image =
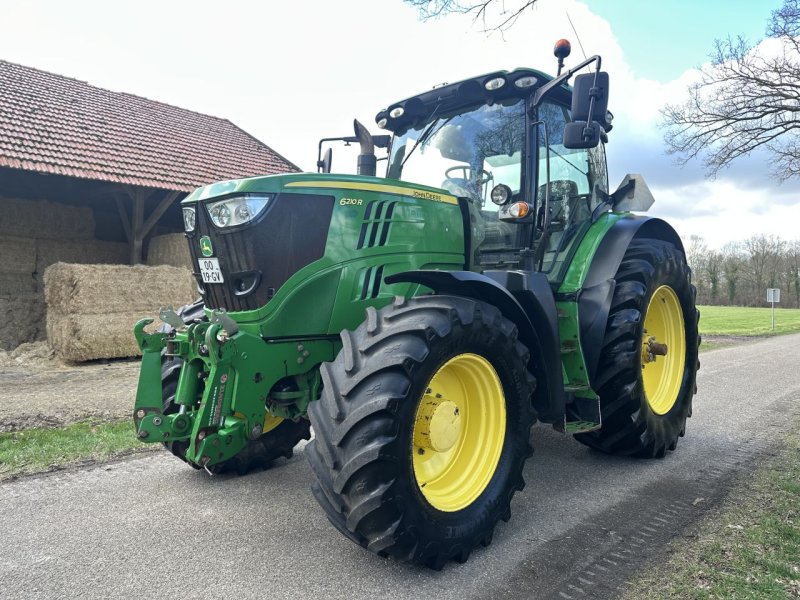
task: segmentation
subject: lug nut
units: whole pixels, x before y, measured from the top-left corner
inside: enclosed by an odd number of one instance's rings
[[[138,437],[142,439],[147,438],[149,434],[147,431],[143,430],[138,432]]]
[[[138,410],[136,414],[139,419],[144,418],[144,417],[146,414],[145,410],[141,409],[139,410]]]

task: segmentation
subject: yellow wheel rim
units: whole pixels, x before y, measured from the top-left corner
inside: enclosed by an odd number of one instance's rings
[[[504,443],[506,427],[506,410],[504,393],[499,377],[489,361],[477,354],[463,353],[449,360],[433,375],[417,408],[412,435],[413,469],[417,485],[429,503],[436,509],[447,512],[458,511],[468,506],[478,498],[490,482],[499,462]]]
[[[642,340],[642,377],[646,399],[651,410],[658,415],[663,415],[670,411],[677,401],[684,373],[686,349],[686,341],[683,315],[680,302],[674,290],[665,284],[655,290],[647,307]]]
[[[278,417],[267,414],[265,417],[262,433],[266,433],[276,428],[283,421],[283,417]]]

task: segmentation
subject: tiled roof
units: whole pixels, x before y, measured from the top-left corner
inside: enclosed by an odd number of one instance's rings
[[[0,166],[119,183],[181,191],[189,191],[201,185],[219,180],[267,174],[299,171],[297,167],[267,146],[227,120],[199,113],[129,94],[109,91],[75,79],[0,60]]]

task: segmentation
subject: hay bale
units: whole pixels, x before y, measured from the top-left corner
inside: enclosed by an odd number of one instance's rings
[[[32,274],[35,270],[36,264],[36,248],[34,239],[8,236],[0,236],[0,273]]]
[[[61,358],[75,362],[104,358],[117,358],[140,355],[132,331],[134,324],[143,317],[156,317],[159,308],[167,306],[177,307],[193,301],[197,296],[196,283],[190,270],[168,266],[85,265],[57,263],[47,269],[44,276],[45,294],[47,305],[47,340]]]
[[[153,237],[149,242],[147,254],[147,265],[168,265],[192,269],[193,266],[185,234],[178,233],[176,234],[169,234]]]
[[[164,306],[181,306],[194,300],[198,296],[194,278],[188,270],[169,266],[81,265],[77,264],[57,263],[47,269],[44,276],[45,294],[48,310],[64,314],[102,314],[134,311],[151,314]]]
[[[40,274],[44,273],[47,267],[58,262],[88,264],[106,263],[111,264],[126,264],[129,259],[129,248],[126,243],[101,241],[93,239],[85,240],[43,240],[37,240],[36,272]]]
[[[82,239],[89,239],[94,237],[95,229],[94,213],[90,207],[70,205],[39,200],[30,200],[10,198],[2,198],[3,209],[0,213],[0,235],[6,235],[22,237],[57,239],[61,238]]]
[[[137,356],[141,354],[133,336],[133,328],[136,322],[146,316],[139,311],[104,314],[60,314],[47,310],[47,339],[49,344],[60,358],[73,362],[81,362],[103,358],[120,358]]]
[[[22,294],[30,294],[39,291],[38,283],[35,277],[30,273],[10,273],[0,272],[0,297],[13,297]]]
[[[45,305],[42,295],[38,293],[30,293],[7,297],[0,297],[0,348],[7,349],[14,349],[22,343],[43,339],[45,331],[43,326]]]

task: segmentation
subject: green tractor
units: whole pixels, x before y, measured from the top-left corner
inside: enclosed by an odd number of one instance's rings
[[[530,68],[496,72],[433,89],[391,105],[376,116],[377,125],[392,135],[373,136],[357,122],[352,141],[359,142],[358,176],[330,174],[331,152],[319,161],[320,173],[287,174],[221,182],[198,189],[182,202],[184,221],[202,300],[179,311],[161,310],[162,329],[147,334],[148,318],[134,327],[143,356],[134,414],[137,435],[143,442],[160,442],[192,467],[216,473],[266,467],[315,432],[305,451],[316,478],[312,491],[333,525],[351,540],[380,555],[438,568],[450,560],[465,561],[476,546],[489,544],[498,520],[509,520],[512,495],[523,488],[523,464],[532,453],[529,430],[537,419],[603,453],[659,458],[675,448],[691,410],[698,364],[698,312],[684,251],[677,233],[662,220],[631,214],[646,211],[654,200],[640,175],[629,175],[609,194],[604,148],[613,120],[607,109],[609,80],[597,55],[562,73],[569,46],[563,39],[555,46],[559,64],[555,78]],[[386,148],[386,177],[376,177],[376,147]]]

